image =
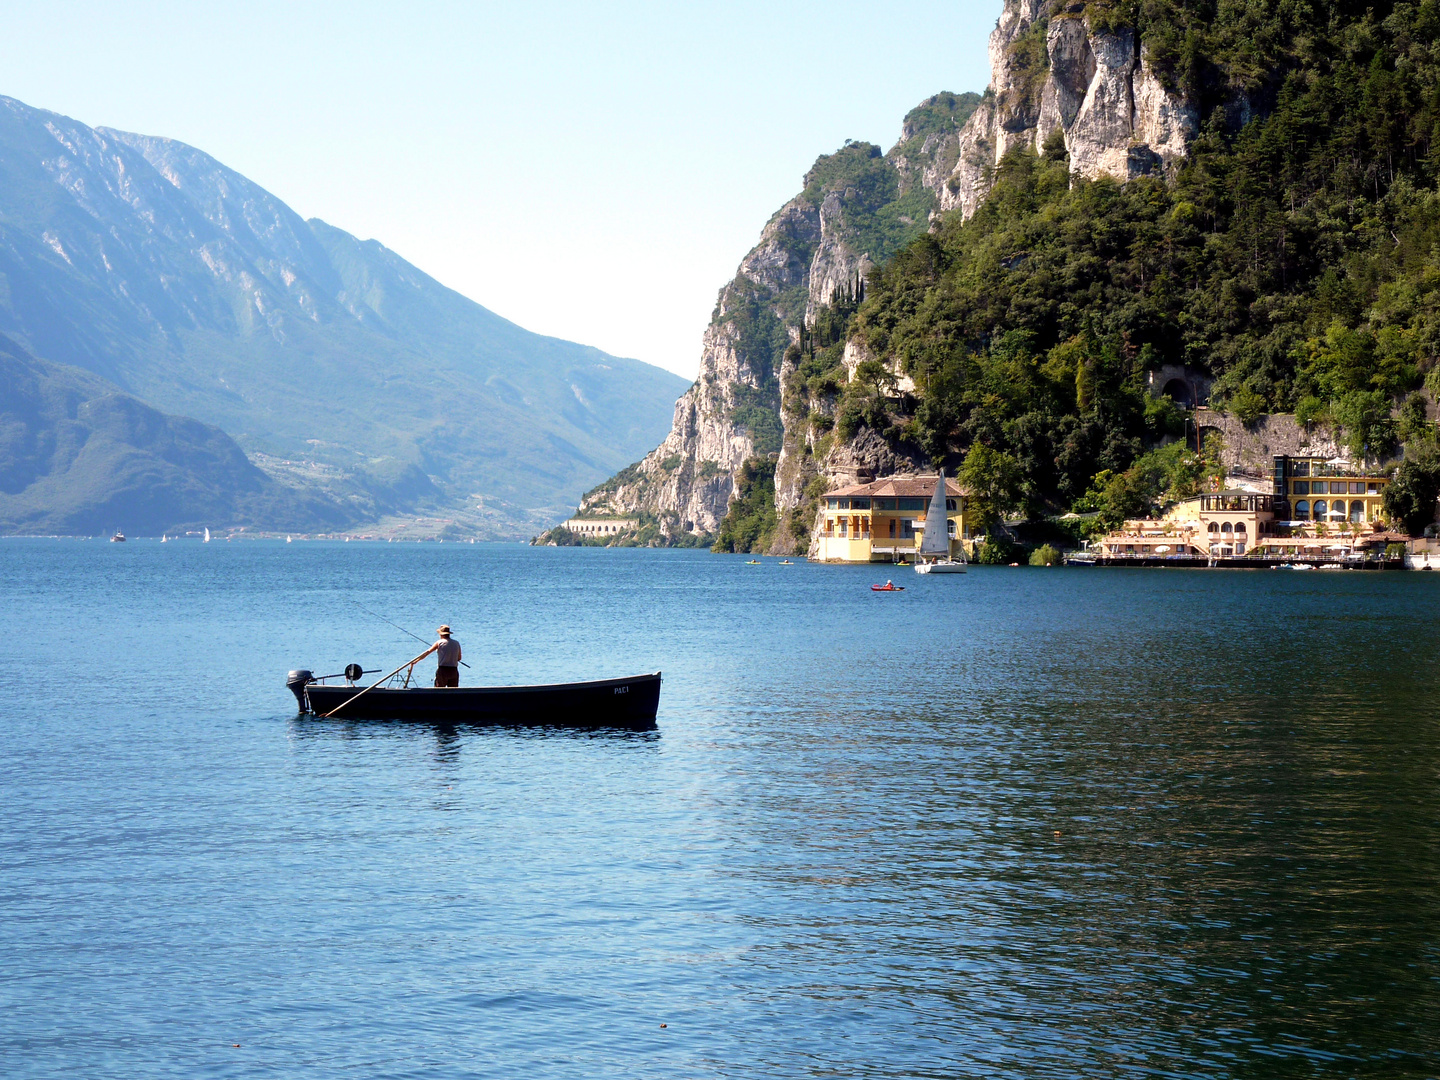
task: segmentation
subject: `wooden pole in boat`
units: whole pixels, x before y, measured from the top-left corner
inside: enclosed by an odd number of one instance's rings
[[[332,717],[347,705],[377,687],[407,666],[412,665],[425,657],[429,652],[428,648],[426,652],[421,654],[407,663],[401,665],[378,681],[345,701],[328,713],[322,714],[322,718],[328,718]]]

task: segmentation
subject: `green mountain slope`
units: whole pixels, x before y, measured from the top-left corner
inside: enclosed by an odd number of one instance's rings
[[[299,217],[267,192],[198,150],[172,141],[98,129],[0,97],[0,329],[38,356],[88,369],[156,406],[220,425],[250,453],[316,460],[345,477],[352,490],[373,497],[375,513],[397,498],[411,507],[484,505],[499,531],[517,535],[565,511],[582,490],[640,454],[664,433],[685,380],[648,365],[525,331],[434,281],[381,245]]]
[[[234,441],[216,427],[158,412],[90,372],[35,359],[6,338],[0,337],[0,518],[0,534],[94,534],[118,527],[140,535],[243,524],[269,529],[307,530],[344,527],[358,519],[357,508],[284,487],[255,467]]]

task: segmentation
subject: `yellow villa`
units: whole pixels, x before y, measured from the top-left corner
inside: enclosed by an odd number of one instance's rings
[[[1273,484],[1278,519],[1296,522],[1315,522],[1332,526],[1343,523],[1357,525],[1382,521],[1384,492],[1390,480],[1388,475],[1355,467],[1346,462],[1314,457],[1275,456],[1274,461]]]
[[[855,563],[912,561],[924,533],[925,517],[939,477],[933,474],[926,476],[898,476],[830,492],[823,497],[817,521],[817,561]],[[954,481],[946,479],[947,524],[952,556],[971,538],[964,491]]]

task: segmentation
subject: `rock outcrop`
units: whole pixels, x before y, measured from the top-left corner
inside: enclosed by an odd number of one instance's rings
[[[1057,13],[1047,0],[1008,0],[990,40],[992,82],[984,100],[960,135],[958,159],[941,192],[941,209],[958,209],[968,219],[986,196],[996,164],[1012,149],[1029,144],[1040,151],[1057,132],[1062,136],[1073,174],[1090,179],[1108,176],[1122,181],[1166,171],[1185,154],[1199,127],[1198,108],[1164,86],[1132,29],[1093,30],[1081,5],[1072,5]]]

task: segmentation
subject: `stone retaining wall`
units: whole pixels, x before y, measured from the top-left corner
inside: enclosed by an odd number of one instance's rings
[[[1247,425],[1233,415],[1206,408],[1196,409],[1195,422],[1203,437],[1212,431],[1219,432],[1224,442],[1221,461],[1228,471],[1262,477],[1271,475],[1274,455],[1339,457],[1338,432],[1315,426],[1307,428],[1299,424],[1291,414],[1266,414]]]

